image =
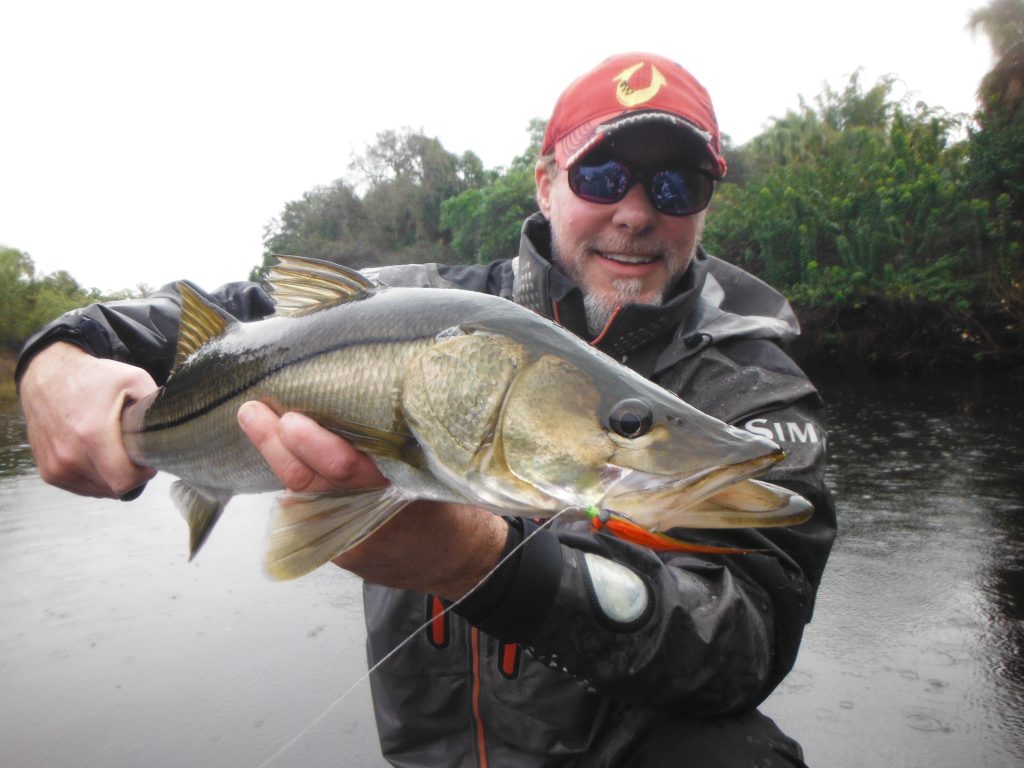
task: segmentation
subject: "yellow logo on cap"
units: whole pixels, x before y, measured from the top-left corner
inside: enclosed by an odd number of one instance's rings
[[[617,83],[616,95],[618,100],[623,106],[632,107],[642,104],[653,98],[667,81],[655,65],[651,65],[652,74],[650,83],[646,88],[634,89],[629,84],[630,78],[645,65],[643,61],[625,69],[612,79]]]

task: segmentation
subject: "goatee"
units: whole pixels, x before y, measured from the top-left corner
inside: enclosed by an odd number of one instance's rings
[[[663,295],[659,294],[643,298],[643,281],[637,278],[617,280],[613,282],[614,294],[601,296],[582,287],[588,332],[592,338],[598,336],[607,325],[616,309],[629,303],[641,303],[653,306],[661,305],[664,299]]]

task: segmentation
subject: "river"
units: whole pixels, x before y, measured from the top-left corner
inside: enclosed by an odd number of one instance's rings
[[[359,582],[332,566],[288,584],[265,581],[259,563],[269,498],[256,495],[235,500],[196,562],[186,563],[186,529],[166,496],[170,480],[160,475],[136,502],[81,499],[42,484],[35,471],[17,412],[0,414],[0,766],[132,766],[381,766],[366,682]],[[1018,767],[1024,763],[1024,391],[1020,379],[933,378],[822,383],[831,410],[829,482],[836,495],[841,529],[796,666],[762,708],[805,748],[810,767],[897,766],[904,768]]]

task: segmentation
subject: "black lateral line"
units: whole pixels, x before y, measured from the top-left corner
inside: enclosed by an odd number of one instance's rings
[[[299,364],[323,355],[341,351],[353,347],[362,345],[408,343],[431,338],[427,336],[417,336],[406,339],[372,339],[349,343],[310,353],[304,356],[285,361],[265,371],[255,378],[241,385],[208,403],[197,410],[172,420],[145,425],[141,431],[145,433],[154,432],[174,428],[204,415],[248,390],[287,367]]]

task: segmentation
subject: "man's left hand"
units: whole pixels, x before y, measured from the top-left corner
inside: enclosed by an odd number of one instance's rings
[[[480,582],[497,562],[505,546],[508,530],[506,522],[489,511],[465,505],[421,501],[412,503],[356,547],[335,558],[334,563],[368,581],[392,587],[414,589],[456,601]],[[388,482],[368,456],[354,448],[350,443],[297,412],[279,416],[265,404],[250,401],[239,408],[239,424],[289,491],[306,492],[382,487]]]

